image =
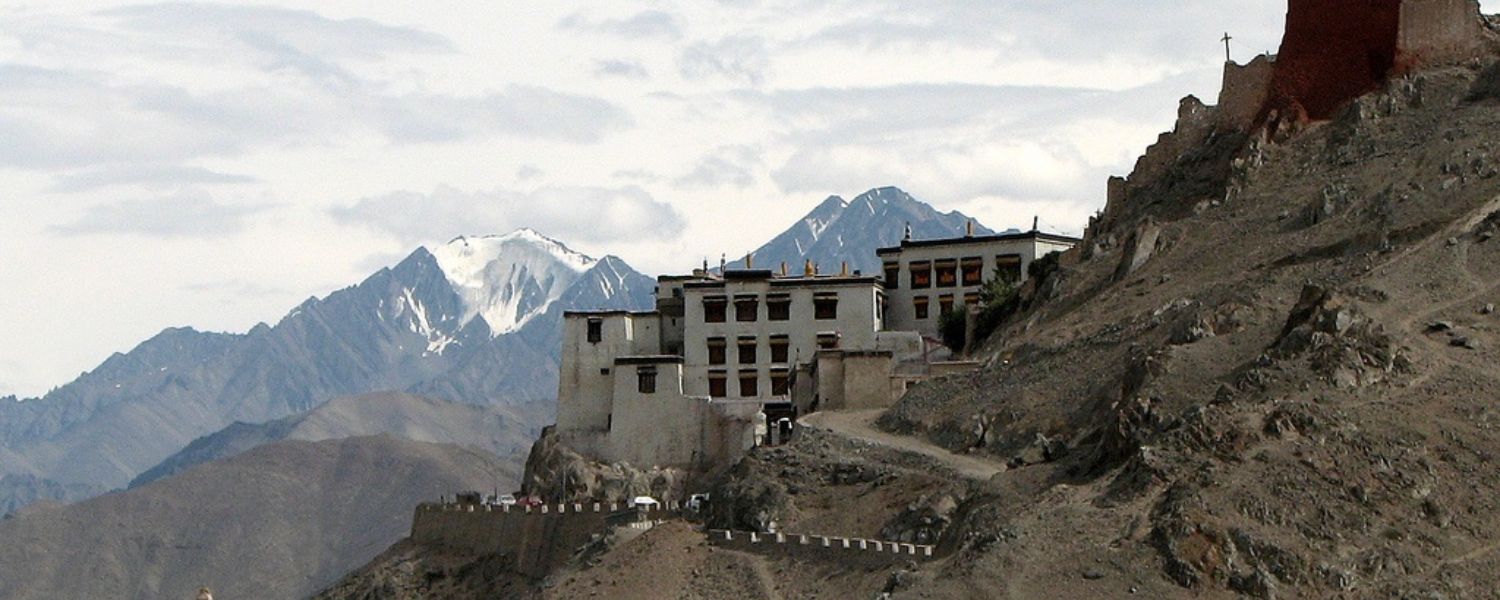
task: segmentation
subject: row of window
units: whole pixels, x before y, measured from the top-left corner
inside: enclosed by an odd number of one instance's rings
[[[914,261],[909,264],[908,279],[911,289],[924,289],[935,287],[952,287],[965,286],[976,286],[983,283],[983,257],[969,257],[961,259],[948,259],[932,261]],[[1014,282],[1019,281],[1021,274],[1021,255],[1001,255],[996,258],[996,269],[998,276]],[[901,276],[899,263],[889,262],[884,264],[884,281],[887,289],[895,289],[900,286]]]
[[[735,322],[754,322],[759,319],[761,299],[757,294],[738,294],[733,298]],[[767,321],[790,321],[792,301],[790,294],[772,294],[765,297]],[[727,321],[728,307],[730,300],[727,296],[710,296],[703,299],[705,323],[723,323]],[[837,318],[838,299],[836,293],[816,293],[813,300],[814,318],[820,320],[832,320]]]
[[[759,345],[758,338],[747,336],[736,339],[737,364],[755,364],[759,362]],[[788,335],[779,334],[768,337],[769,362],[781,364],[789,363],[790,340]],[[708,365],[723,365],[728,363],[728,340],[723,337],[711,337],[706,340]],[[817,342],[820,349],[831,349],[838,347],[838,336],[834,334],[819,334]]]
[[[926,296],[918,296],[913,299],[914,319],[926,319],[933,315],[931,311],[931,299]],[[952,294],[944,294],[937,297],[938,303],[936,316],[950,312],[954,309],[957,298]],[[979,293],[966,293],[962,298],[962,305],[977,305],[979,301]]]
[[[742,370],[737,375],[739,397],[753,398],[761,396],[761,378],[759,372],[754,370]],[[710,372],[708,376],[709,390],[709,396],[713,398],[728,398],[729,374],[725,372]],[[770,396],[785,396],[790,394],[790,382],[789,371],[781,370],[773,370],[770,375]]]

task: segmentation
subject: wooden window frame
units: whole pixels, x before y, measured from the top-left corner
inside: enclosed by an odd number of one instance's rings
[[[657,369],[654,367],[637,367],[638,388],[638,392],[642,394],[655,394],[657,390]]]

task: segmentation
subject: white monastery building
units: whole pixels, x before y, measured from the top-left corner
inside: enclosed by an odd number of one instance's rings
[[[798,415],[825,409],[886,407],[894,403],[912,382],[974,368],[974,363],[953,361],[935,339],[938,315],[946,309],[977,303],[978,289],[993,276],[1025,281],[1027,265],[1048,253],[1070,249],[1078,239],[1036,232],[904,242],[877,252],[884,262],[885,278],[853,273],[822,274],[810,261],[796,274],[753,267],[753,257],[747,257],[747,268],[713,273],[704,268],[686,276],[659,276],[654,312],[571,312],[565,315],[556,429],[563,443],[583,455],[601,462],[704,470],[733,461],[752,446],[783,440]]]

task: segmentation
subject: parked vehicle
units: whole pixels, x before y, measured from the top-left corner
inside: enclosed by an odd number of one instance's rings
[[[532,495],[523,497],[517,500],[516,505],[524,507],[540,507],[543,503],[540,497]]]
[[[698,494],[693,494],[688,498],[687,507],[693,512],[701,512],[707,508],[710,496],[706,493],[700,493]]]
[[[646,496],[638,496],[633,498],[630,504],[633,508],[651,510],[660,508],[660,503],[652,497]]]
[[[517,499],[511,494],[503,494],[501,495],[488,495],[485,500],[485,504],[492,506],[513,506],[517,504]]]

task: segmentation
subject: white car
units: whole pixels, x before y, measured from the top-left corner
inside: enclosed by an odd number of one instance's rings
[[[631,504],[632,507],[640,509],[657,509],[660,507],[660,503],[652,497],[646,496],[638,496],[632,499]]]
[[[511,494],[504,494],[498,496],[492,495],[486,497],[486,504],[493,506],[513,506],[517,504],[516,498]]]

